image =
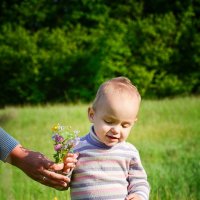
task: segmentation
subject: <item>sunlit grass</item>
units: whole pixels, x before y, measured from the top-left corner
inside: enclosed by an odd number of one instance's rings
[[[137,122],[132,131],[128,139],[132,143],[139,149],[143,164],[148,174],[149,181],[151,185],[151,200],[170,200],[174,199],[189,200],[198,200],[200,195],[199,184],[200,186],[200,155],[199,151],[200,145],[200,128],[199,124],[200,114],[200,98],[190,97],[182,98],[159,100],[143,100]],[[10,133],[22,143],[26,147],[43,153],[52,159],[53,150],[51,138],[51,128],[55,123],[59,122],[65,125],[70,125],[75,129],[79,129],[82,136],[89,131],[90,124],[87,118],[87,109],[88,105],[82,104],[78,105],[52,105],[42,106],[8,107],[0,110],[0,124],[6,131]],[[69,192],[64,191],[60,192],[37,183],[26,176],[18,169],[6,164],[0,163],[0,192],[2,200],[12,199],[15,200],[28,199],[26,200],[38,199],[63,200],[70,199]]]

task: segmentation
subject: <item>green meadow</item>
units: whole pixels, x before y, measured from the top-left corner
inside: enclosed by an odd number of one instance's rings
[[[149,181],[151,186],[151,191],[150,200],[196,200],[200,199],[200,97],[185,97],[179,98],[159,100],[143,100],[137,122],[131,132],[128,141],[134,144],[140,152],[142,162],[147,172]],[[53,159],[53,143],[51,140],[51,127],[58,122],[64,125],[70,125],[74,129],[79,129],[81,135],[87,134],[90,124],[87,118],[87,104],[65,105],[56,105],[13,107],[10,106],[0,110],[0,126],[20,141],[22,145],[30,149],[44,153],[48,157]],[[28,177],[20,170],[6,163],[0,162],[0,200],[70,200],[69,191],[59,191],[42,185],[34,181]]]

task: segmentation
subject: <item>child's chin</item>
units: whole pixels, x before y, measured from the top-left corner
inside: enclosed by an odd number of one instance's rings
[[[114,142],[110,143],[104,143],[108,146],[111,147],[117,144],[117,142]]]

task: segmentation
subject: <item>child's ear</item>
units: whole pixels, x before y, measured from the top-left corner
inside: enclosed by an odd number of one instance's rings
[[[135,122],[137,122],[138,118],[136,117],[134,121]]]
[[[88,118],[91,123],[93,123],[94,119],[94,109],[91,107],[89,107],[88,110]]]

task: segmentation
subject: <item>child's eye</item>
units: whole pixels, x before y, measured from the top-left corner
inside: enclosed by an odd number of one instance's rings
[[[130,127],[130,124],[123,124],[122,127],[125,128],[126,128]]]
[[[104,122],[108,124],[112,124],[113,122],[109,120],[104,120]]]

